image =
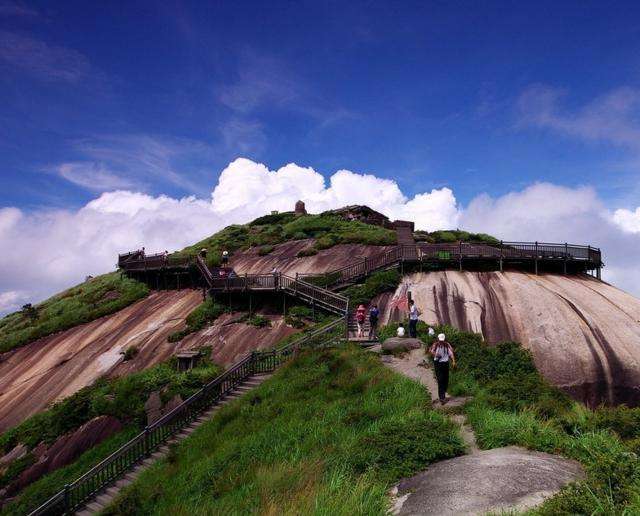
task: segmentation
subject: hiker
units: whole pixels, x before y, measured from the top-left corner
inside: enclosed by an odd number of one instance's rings
[[[429,327],[428,330],[428,334],[429,338],[434,338],[435,334],[435,329],[434,331],[433,327]]]
[[[446,335],[441,333],[432,344],[429,353],[433,356],[435,372],[438,385],[438,396],[441,404],[443,405],[447,402],[446,397],[446,393],[449,381],[449,361],[451,361],[451,366],[455,367],[456,363],[453,349],[450,343],[446,341]]]
[[[415,304],[414,300],[410,300],[409,303],[410,306],[409,311],[409,333],[411,338],[417,338],[417,325],[419,317],[421,313]]]
[[[169,255],[168,250],[165,250],[163,254],[163,260],[164,264],[167,264],[168,262],[168,257]]]
[[[223,266],[225,266],[228,264],[229,258],[229,254],[227,250],[224,250],[222,253],[222,257],[221,261]]]
[[[397,337],[403,337],[405,336],[405,332],[404,328],[402,324],[399,324],[398,328],[397,329]]]
[[[376,304],[373,304],[369,312],[370,329],[369,332],[369,339],[377,339],[376,332],[379,316],[379,310]]]
[[[366,318],[366,308],[361,303],[356,311],[356,319],[358,331],[357,332],[357,338],[364,338],[364,326]]]

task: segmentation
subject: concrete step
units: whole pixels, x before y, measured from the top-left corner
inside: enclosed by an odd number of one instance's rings
[[[96,502],[104,506],[105,507],[109,505],[113,500],[114,498],[115,497],[109,494],[105,493],[101,495],[100,495],[96,498]]]
[[[110,487],[106,489],[105,493],[115,497],[116,496],[120,493],[120,490],[117,486],[117,482],[116,485]]]
[[[139,473],[134,470],[134,471],[128,473],[123,477],[130,482],[134,482],[136,479]]]
[[[95,501],[88,504],[87,503],[86,509],[90,510],[93,513],[101,512],[106,507],[100,504],[96,501]]]

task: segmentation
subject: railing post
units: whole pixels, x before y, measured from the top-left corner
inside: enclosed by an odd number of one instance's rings
[[[503,272],[503,242],[501,239],[500,244],[500,255],[499,264],[500,272]]]
[[[144,430],[144,455],[149,457],[151,448],[150,443],[150,431],[149,426],[146,426]]]
[[[565,247],[563,269],[564,267],[564,275],[568,274],[567,273],[567,269],[568,251],[568,245],[565,241]]]
[[[538,275],[538,256],[539,252],[538,251],[538,243],[536,240],[535,245],[535,254],[534,261],[535,271],[535,275]]]
[[[65,514],[70,514],[72,513],[71,509],[70,496],[70,484],[65,484],[64,489],[64,504]]]
[[[462,246],[463,244],[461,240],[459,243],[459,271],[462,271]]]

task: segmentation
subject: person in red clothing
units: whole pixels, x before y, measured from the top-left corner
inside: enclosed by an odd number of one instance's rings
[[[364,327],[366,319],[366,310],[365,306],[361,304],[356,311],[356,318],[357,326],[358,330],[357,335],[358,338],[364,338]]]

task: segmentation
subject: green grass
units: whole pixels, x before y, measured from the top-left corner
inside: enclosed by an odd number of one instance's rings
[[[31,310],[25,310],[8,315],[0,320],[0,352],[4,352],[26,344],[35,340],[115,312],[148,295],[149,291],[146,285],[131,279],[126,278],[115,272],[99,276],[56,295],[37,305]]]
[[[475,398],[464,408],[480,447],[486,449],[510,445],[517,445],[536,450],[563,455],[582,462],[587,474],[586,479],[571,485],[530,513],[544,515],[569,514],[640,514],[640,465],[637,454],[640,441],[640,409],[624,407],[602,407],[592,410],[573,400],[547,382],[536,370],[530,353],[515,343],[503,343],[495,347],[487,346],[479,336],[447,327],[438,327],[435,332],[443,331],[454,347],[458,361],[458,367],[451,376],[450,393],[454,395],[471,395]],[[427,342],[427,325],[418,324],[419,336]],[[397,324],[383,329],[383,334],[392,334]]]
[[[136,426],[130,426],[82,454],[76,461],[45,476],[25,488],[16,500],[0,508],[0,516],[19,516],[27,514],[64,488],[65,484],[70,483],[107,457],[132,438],[140,431]]]
[[[0,454],[7,452],[19,443],[25,444],[30,450],[43,441],[48,444],[52,443],[60,436],[76,429],[94,417],[108,415],[116,417],[127,426],[142,429],[146,423],[144,405],[150,393],[159,390],[164,403],[175,395],[186,398],[221,372],[219,367],[206,360],[198,367],[186,372],[177,372],[175,359],[171,359],[146,370],[117,379],[102,379],[55,404],[49,409],[29,418],[19,425],[0,434]],[[18,468],[7,472],[4,476],[0,476],[0,486],[10,482],[9,473],[13,478],[31,464],[25,460]]]
[[[261,217],[246,225],[232,225],[205,239],[174,254],[173,256],[194,256],[203,248],[208,249],[207,262],[210,266],[219,266],[222,250],[232,252],[259,246],[258,254],[265,255],[273,251],[273,246],[287,241],[311,238],[317,239],[311,252],[331,247],[338,244],[355,243],[374,245],[390,245],[396,242],[395,231],[355,221],[347,221],[337,216],[328,214],[318,215],[307,215],[295,217],[291,212]]]
[[[105,514],[385,514],[387,509],[386,492],[394,481],[423,469],[430,463],[463,453],[464,447],[455,426],[441,414],[428,408],[427,394],[423,387],[385,368],[375,356],[354,347],[305,352],[281,369],[274,377],[240,400],[225,407],[180,445],[167,459],[146,471]]]
[[[186,336],[200,330],[213,323],[227,308],[216,303],[210,298],[207,298],[186,317],[186,325],[184,329],[169,334],[167,338],[169,342],[177,342],[181,340]]]
[[[490,235],[482,233],[473,233],[462,230],[440,230],[432,232],[422,231],[415,231],[415,240],[430,243],[453,243],[462,241],[463,242],[478,243],[499,244],[500,241],[496,238]]]

